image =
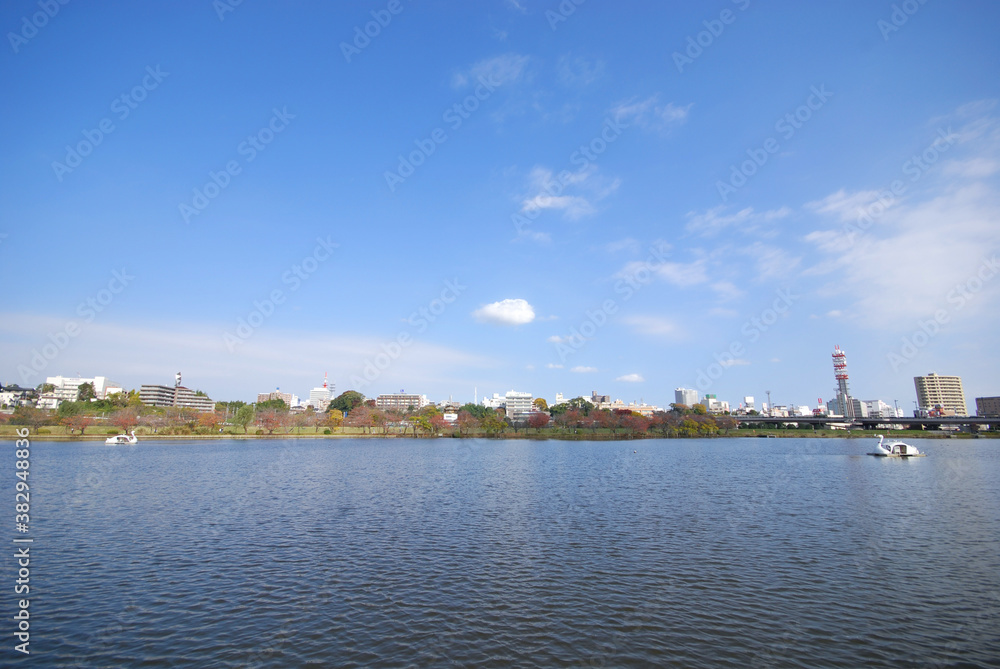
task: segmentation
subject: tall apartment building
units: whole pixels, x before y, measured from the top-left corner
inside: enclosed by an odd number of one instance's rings
[[[111,381],[106,377],[100,376],[90,378],[53,376],[46,378],[45,383],[54,385],[54,389],[52,393],[59,401],[76,401],[78,396],[78,388],[81,384],[88,383],[93,385],[96,398],[100,400],[107,399],[108,395],[123,391],[122,385]]]
[[[982,417],[1000,417],[1000,397],[980,397],[975,399],[977,411],[977,416]]]
[[[945,410],[954,411],[956,415],[967,416],[968,412],[960,376],[940,376],[932,372],[926,376],[914,377],[918,406],[922,409],[930,410],[938,406]]]
[[[533,404],[533,394],[511,390],[505,394],[505,410],[508,417],[513,418],[516,413],[527,412],[532,410]]]
[[[698,391],[694,389],[678,388],[675,391],[675,404],[683,404],[690,407],[698,403]]]

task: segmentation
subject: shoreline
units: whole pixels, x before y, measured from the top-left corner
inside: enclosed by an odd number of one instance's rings
[[[369,433],[349,434],[340,433],[328,434],[276,434],[268,435],[246,434],[193,434],[187,435],[137,434],[140,444],[144,440],[184,441],[199,440],[276,440],[299,439],[407,439],[426,440],[445,439],[559,441],[633,441],[654,439],[673,440],[706,439],[812,438],[825,439],[872,439],[878,434],[891,434],[899,431],[822,433],[803,433],[780,431],[756,431],[752,434],[742,434],[738,431],[730,434],[683,437],[645,434],[633,436],[600,434],[505,434],[496,436],[476,435],[451,435],[373,434]],[[990,432],[978,434],[962,433],[940,433],[916,434],[892,435],[902,438],[944,440],[1000,439],[1000,433]],[[37,434],[31,433],[27,438],[33,441],[70,442],[104,442],[109,435],[75,435]],[[0,435],[17,439],[15,433]]]

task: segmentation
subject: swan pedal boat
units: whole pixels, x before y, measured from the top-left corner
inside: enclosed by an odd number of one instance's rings
[[[137,439],[133,430],[130,434],[122,434],[107,438],[105,442],[108,445],[133,445],[137,443]]]
[[[879,457],[925,457],[927,454],[920,453],[917,448],[902,441],[896,441],[884,442],[884,435],[877,435],[879,440],[875,447],[875,451],[868,454]]]

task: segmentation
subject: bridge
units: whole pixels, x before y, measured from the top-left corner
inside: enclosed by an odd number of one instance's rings
[[[821,429],[834,425],[875,431],[880,426],[902,426],[906,428],[919,426],[919,429],[933,428],[1000,425],[1000,417],[957,416],[920,418],[916,417],[890,418],[855,418],[820,416],[797,417],[799,416],[781,417],[759,415],[733,416],[741,426],[758,426],[763,427],[794,423],[801,425],[811,425]]]

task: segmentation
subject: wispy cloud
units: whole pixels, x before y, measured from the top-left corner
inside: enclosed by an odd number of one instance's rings
[[[643,376],[637,373],[632,373],[617,377],[615,380],[619,382],[636,383],[644,382],[645,380]]]
[[[618,120],[645,129],[666,132],[686,121],[692,104],[682,106],[672,103],[660,104],[658,95],[654,95],[639,101],[634,98],[620,103],[611,109],[611,114]]]
[[[632,315],[624,318],[622,322],[631,328],[636,333],[642,335],[659,338],[676,338],[680,335],[681,331],[677,324],[671,320],[661,316],[641,315]]]
[[[753,207],[747,207],[733,214],[726,214],[728,207],[724,205],[720,205],[701,213],[691,211],[687,215],[688,220],[686,227],[687,231],[707,236],[712,235],[731,228],[735,228],[744,233],[754,233],[759,231],[761,224],[783,219],[793,212],[789,207],[756,212]]]
[[[612,194],[621,185],[619,180],[608,180],[599,176],[597,167],[592,164],[576,172],[563,172],[556,176],[551,169],[538,166],[532,169],[528,176],[528,194],[521,201],[521,212],[536,214],[540,211],[550,210],[561,211],[567,219],[574,220],[597,212],[595,204]]]
[[[504,86],[520,81],[523,77],[530,60],[529,56],[513,53],[509,53],[478,61],[466,69],[455,73],[452,79],[452,86],[457,89],[470,85],[476,85],[480,79],[487,81],[492,86]]]
[[[576,366],[572,368],[571,367],[570,371],[576,373],[591,373],[599,371],[597,368],[588,366]]]

